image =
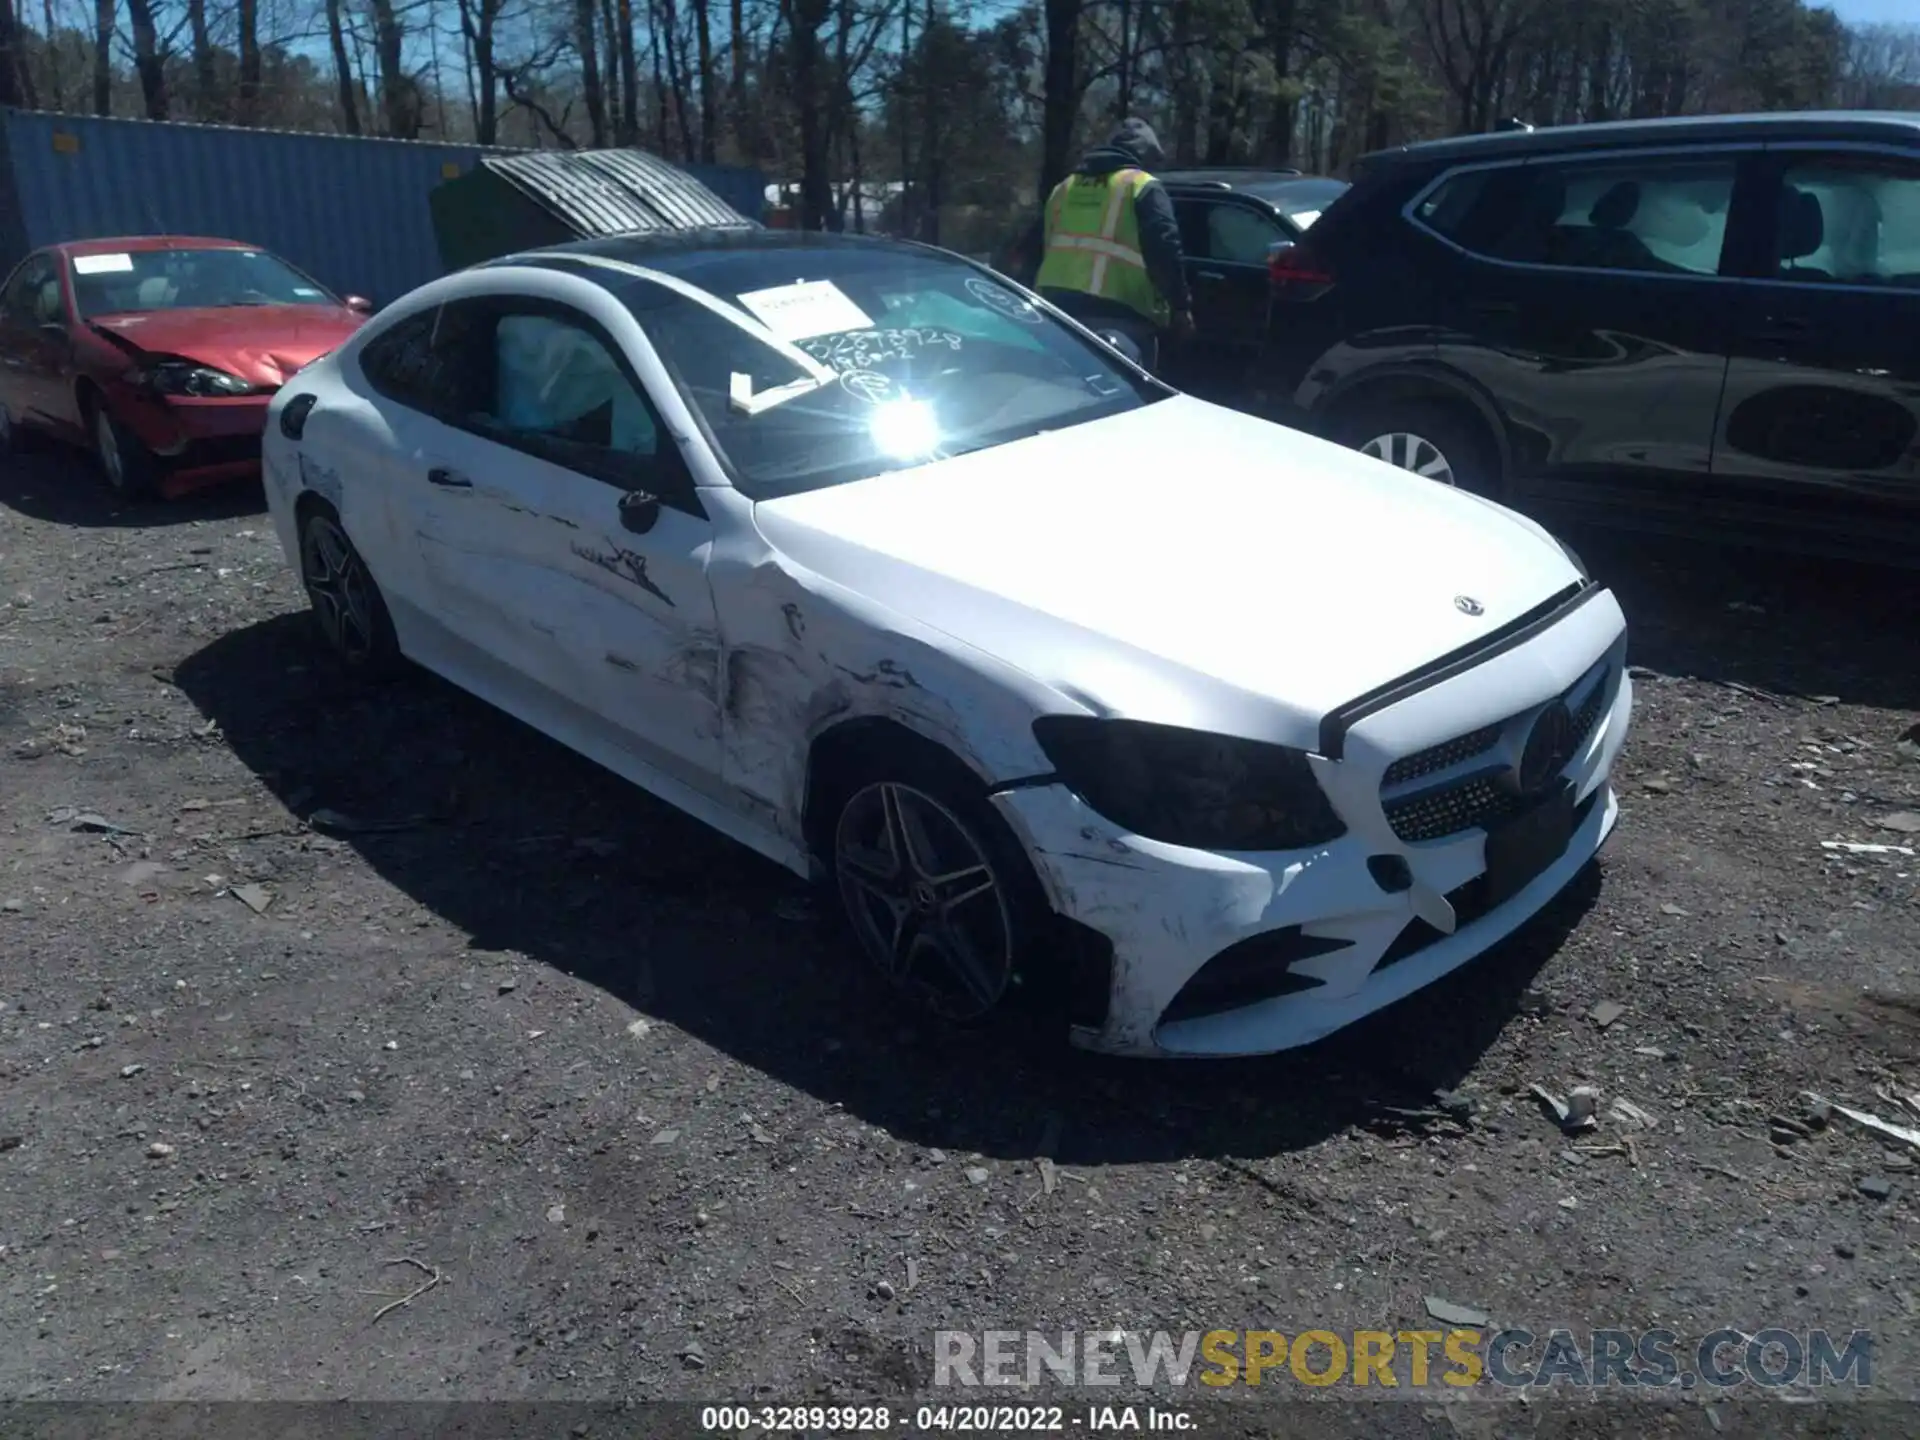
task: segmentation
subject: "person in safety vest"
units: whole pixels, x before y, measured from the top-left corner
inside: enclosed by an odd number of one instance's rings
[[[1166,158],[1154,131],[1139,118],[1128,118],[1104,145],[1092,150],[1048,198],[1041,224],[1041,263],[1033,286],[1041,295],[1090,328],[1117,331],[1134,341],[1150,370],[1157,364],[1160,338],[1169,334],[1184,337],[1192,332],[1191,301],[1184,270],[1179,228],[1170,196],[1147,170]]]

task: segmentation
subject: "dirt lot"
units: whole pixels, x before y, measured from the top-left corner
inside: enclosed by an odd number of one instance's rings
[[[0,471],[0,1330],[0,1398],[899,1398],[925,1384],[937,1328],[1419,1328],[1431,1296],[1527,1327],[1872,1329],[1877,1392],[1920,1397],[1920,1151],[1891,1149],[1838,1117],[1822,1129],[1803,1091],[1901,1120],[1887,1093],[1920,1093],[1920,836],[1883,823],[1919,811],[1920,602],[1915,578],[1583,537],[1637,625],[1638,727],[1619,775],[1624,819],[1602,865],[1539,925],[1434,991],[1314,1050],[1251,1065],[1149,1066],[1031,1053],[901,1023],[851,963],[803,886],[435,680],[355,691],[321,659],[256,494],[119,514],[76,463],[37,457]],[[1569,1140],[1526,1092],[1599,1089],[1599,1129]],[[1825,840],[1899,847],[1850,855]]]

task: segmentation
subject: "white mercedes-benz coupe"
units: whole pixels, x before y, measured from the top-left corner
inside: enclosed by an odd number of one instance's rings
[[[960,256],[910,243],[754,230],[603,239],[517,255],[439,279],[398,301],[280,391],[268,416],[264,469],[272,517],[328,644],[348,666],[371,673],[416,661],[800,875],[832,882],[861,949],[905,997],[960,1024],[1045,996],[1075,1044],[1128,1055],[1239,1056],[1306,1044],[1455,970],[1538,912],[1595,855],[1617,820],[1608,776],[1631,715],[1622,610],[1564,545],[1511,511],[1297,432],[1173,392],[1032,294]]]

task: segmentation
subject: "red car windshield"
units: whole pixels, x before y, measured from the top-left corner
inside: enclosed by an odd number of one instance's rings
[[[338,305],[335,297],[273,255],[259,250],[232,248],[152,250],[78,255],[70,259],[76,305],[82,318],[171,309],[271,305]]]

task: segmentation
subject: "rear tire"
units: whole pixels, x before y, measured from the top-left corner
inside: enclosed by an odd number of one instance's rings
[[[350,673],[370,679],[386,679],[402,669],[402,658],[388,608],[371,572],[345,532],[336,512],[324,504],[310,504],[300,513],[298,533],[302,581],[324,644]]]
[[[1413,399],[1362,404],[1338,423],[1337,438],[1351,448],[1426,479],[1496,500],[1505,494],[1505,483],[1497,451],[1479,420],[1459,406],[1438,400]]]

